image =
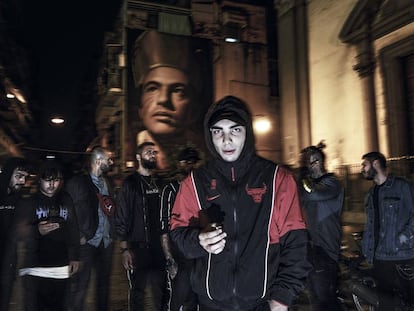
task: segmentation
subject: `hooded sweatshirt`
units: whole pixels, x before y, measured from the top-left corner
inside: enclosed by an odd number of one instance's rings
[[[212,106],[207,114],[204,122],[206,143],[213,159],[204,166],[194,171],[182,182],[173,208],[171,220],[171,237],[186,257],[195,259],[195,266],[191,275],[192,288],[198,295],[201,304],[217,310],[250,310],[272,299],[289,306],[299,292],[304,286],[309,267],[306,257],[306,245],[307,239],[304,220],[301,213],[296,185],[293,175],[286,169],[256,155],[251,115],[245,103],[236,97],[227,96]],[[241,153],[237,160],[232,162],[225,162],[215,149],[210,132],[211,126],[223,119],[228,119],[246,127],[246,139]],[[198,235],[207,223],[219,223],[227,234],[225,249],[219,254],[210,254],[199,245]]]

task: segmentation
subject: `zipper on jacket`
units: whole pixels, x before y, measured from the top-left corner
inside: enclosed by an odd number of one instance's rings
[[[142,195],[143,211],[144,230],[145,238],[145,242],[147,245],[150,241],[148,223],[148,212],[147,201],[145,195],[145,191],[144,186],[141,180],[140,179],[141,191]]]
[[[238,221],[236,208],[237,204],[237,197],[235,193],[233,193],[231,197],[232,199],[233,205],[232,203],[233,209],[233,213],[234,233],[234,249],[233,247],[235,261],[234,262],[234,269],[237,270],[238,268],[238,262],[237,258],[238,252],[238,248],[237,235],[238,237],[237,223]],[[237,294],[237,290],[236,286],[237,282],[236,277],[237,273],[234,273],[234,280],[232,292],[235,297]]]

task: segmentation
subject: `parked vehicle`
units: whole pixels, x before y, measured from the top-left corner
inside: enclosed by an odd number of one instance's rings
[[[349,310],[366,311],[391,311],[380,307],[386,304],[395,306],[394,310],[403,311],[414,310],[403,299],[401,293],[396,289],[390,289],[389,294],[381,292],[377,289],[377,281],[373,272],[372,266],[366,263],[361,251],[361,246],[363,231],[350,231],[348,236],[344,236],[345,240],[341,254],[341,276],[342,288],[345,286],[343,302],[349,301],[349,293],[351,296],[352,305]],[[402,265],[400,273],[405,277],[410,279],[414,278],[414,272],[412,267]]]

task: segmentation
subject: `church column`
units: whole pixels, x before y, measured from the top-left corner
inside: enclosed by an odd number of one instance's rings
[[[310,109],[309,86],[308,42],[307,29],[307,1],[303,0],[285,1],[287,0],[275,0],[274,4],[278,14],[278,48],[280,84],[281,125],[283,161],[291,165],[296,165],[299,152],[302,148],[311,144],[311,126]]]
[[[363,87],[364,96],[363,107],[364,118],[365,122],[364,126],[366,141],[366,151],[372,151],[379,150],[379,140],[378,140],[376,103],[374,73],[376,65],[376,61],[374,55],[372,37],[371,38],[370,18],[367,18],[367,22],[364,28],[364,35],[361,41],[356,44],[358,53],[357,58],[357,64],[353,67],[360,77]]]

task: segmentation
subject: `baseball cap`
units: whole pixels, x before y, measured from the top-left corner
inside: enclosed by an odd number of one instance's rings
[[[201,159],[200,158],[197,150],[193,148],[189,147],[182,149],[177,158],[179,162],[180,161],[186,161],[193,160],[197,161]]]

